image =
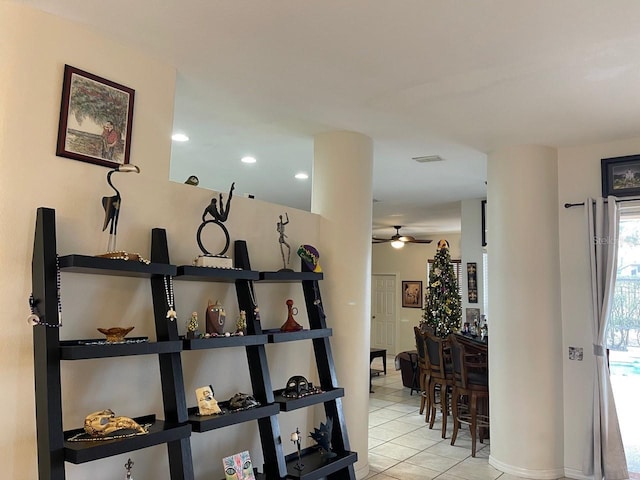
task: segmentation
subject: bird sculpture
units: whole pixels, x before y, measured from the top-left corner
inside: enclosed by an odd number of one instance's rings
[[[128,173],[129,172],[140,173],[140,169],[136,165],[124,164],[110,171],[107,175],[107,182],[116,193],[115,195],[102,197],[102,203],[105,213],[103,227],[102,231],[105,231],[109,225],[109,238],[107,250],[109,252],[116,252],[116,246],[117,228],[121,205],[121,194],[112,182],[111,177],[113,173],[120,172]]]

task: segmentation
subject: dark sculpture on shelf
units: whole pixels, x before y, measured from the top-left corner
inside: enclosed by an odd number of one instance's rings
[[[105,216],[103,224],[103,232],[109,227],[109,237],[107,249],[107,253],[116,253],[116,247],[117,229],[122,200],[119,191],[112,182],[111,177],[115,172],[136,173],[140,173],[139,167],[131,164],[123,164],[108,172],[107,177],[107,182],[112,189],[117,193],[112,196],[106,196],[102,198],[102,204],[105,212]]]
[[[336,456],[336,453],[331,451],[332,431],[333,424],[333,420],[331,417],[327,417],[326,424],[320,423],[320,428],[314,428],[314,432],[310,432],[310,437],[315,440],[322,454],[326,458],[332,458]]]
[[[297,375],[289,378],[286,384],[286,387],[282,393],[282,396],[286,398],[300,398],[319,393],[323,391],[316,387],[303,376]]]
[[[197,234],[197,242],[200,249],[206,256],[213,256],[203,245],[201,239],[202,231],[207,224],[213,223],[219,226],[225,235],[225,247],[215,256],[223,256],[228,249],[230,242],[229,233],[224,224],[228,217],[230,209],[230,204],[235,186],[235,183],[232,183],[225,206],[223,200],[223,196],[221,192],[218,199],[213,197],[210,203],[205,209],[202,215],[202,223],[198,229]],[[212,219],[207,219],[208,214]]]
[[[298,311],[297,307],[293,307],[293,300],[289,299],[285,302],[288,308],[288,316],[286,322],[281,326],[280,330],[283,332],[293,332],[302,330],[304,328],[299,324],[298,324],[292,316],[297,315]]]
[[[287,236],[285,233],[285,227],[289,222],[288,213],[285,213],[286,221],[284,220],[282,215],[279,216],[279,220],[277,224],[277,231],[279,234],[278,240],[280,248],[283,264],[283,268],[278,270],[287,272],[294,271],[289,267],[290,261],[291,248],[289,244],[286,240]],[[287,251],[286,258],[285,256],[285,247]]]

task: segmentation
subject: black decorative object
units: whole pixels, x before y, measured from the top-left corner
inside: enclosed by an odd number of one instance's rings
[[[602,196],[605,197],[611,195],[619,197],[626,196],[640,196],[640,155],[631,155],[629,156],[606,158],[601,160],[602,177]]]
[[[324,393],[320,389],[316,387],[303,376],[297,375],[289,378],[286,384],[286,387],[282,393],[283,398],[300,398],[319,393]]]
[[[467,262],[467,278],[468,300],[469,303],[478,303],[478,296],[477,273],[477,262]]]
[[[314,432],[310,432],[310,437],[317,443],[320,450],[325,458],[332,458],[336,456],[336,453],[331,450],[332,435],[333,425],[333,420],[331,417],[327,417],[326,424],[320,423],[320,428],[314,428]]]
[[[112,183],[111,177],[115,172],[140,173],[140,168],[134,165],[127,164],[125,165],[120,165],[116,168],[108,172],[107,177],[107,182],[112,189],[117,193],[111,197],[106,196],[102,198],[102,203],[105,213],[103,227],[104,232],[109,225],[109,239],[107,249],[107,253],[116,253],[116,247],[117,229],[122,200],[120,193],[116,187]]]
[[[134,462],[129,458],[127,462],[124,466],[124,467],[126,470],[126,475],[125,480],[133,480],[133,478],[131,472]]]
[[[228,217],[230,209],[230,203],[232,198],[232,194],[235,187],[235,183],[232,183],[227,199],[226,204],[224,205],[222,192],[219,196],[219,200],[213,197],[210,203],[205,209],[202,216],[202,223],[198,229],[197,234],[197,242],[200,249],[206,256],[213,256],[203,245],[201,239],[201,235],[202,231],[207,224],[213,223],[219,226],[225,235],[225,246],[216,256],[223,256],[229,247],[230,241],[229,233],[224,224]],[[207,220],[207,215],[211,215],[212,219]]]

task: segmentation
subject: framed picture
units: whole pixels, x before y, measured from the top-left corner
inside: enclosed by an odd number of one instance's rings
[[[601,160],[602,197],[606,197],[610,195],[619,196],[640,196],[640,155],[631,155],[622,157],[606,158]]]
[[[251,459],[248,451],[244,451],[234,455],[223,458],[223,466],[225,473],[225,480],[256,480],[255,477]]]
[[[56,155],[113,168],[129,163],[135,90],[70,66],[65,65]]]
[[[467,262],[467,278],[468,300],[469,303],[478,303],[478,297],[477,274],[477,262]]]
[[[423,300],[422,281],[402,281],[402,308],[423,308]]]

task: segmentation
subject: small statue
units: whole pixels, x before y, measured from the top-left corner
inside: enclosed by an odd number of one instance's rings
[[[295,467],[298,471],[302,471],[304,468],[304,464],[301,463],[301,441],[299,428],[296,428],[296,431],[291,434],[291,440],[296,446],[298,457],[297,463],[296,463]]]
[[[240,310],[239,317],[236,322],[236,329],[235,333],[239,335],[244,335],[246,334],[247,324],[246,317],[246,313],[244,310]]]
[[[198,320],[198,316],[197,312],[192,312],[191,318],[187,321],[187,330],[186,339],[193,339],[198,338],[198,329],[199,325]]]
[[[224,327],[226,319],[224,308],[218,301],[214,304],[209,300],[205,315],[206,321],[206,333],[213,335],[224,335]]]
[[[334,458],[337,454],[331,451],[332,432],[333,420],[331,417],[328,417],[326,423],[327,424],[320,423],[320,428],[314,428],[314,432],[310,432],[310,437],[317,442],[319,448],[322,454],[326,458]]]
[[[219,226],[222,230],[225,236],[225,246],[220,253],[217,254],[216,257],[223,257],[229,247],[230,241],[229,233],[224,224],[228,217],[230,209],[230,204],[233,192],[236,183],[232,183],[225,206],[223,202],[223,196],[221,192],[218,199],[212,198],[210,203],[204,210],[202,217],[202,222],[197,232],[197,243],[202,252],[207,256],[213,256],[203,245],[201,239],[201,234],[204,227],[209,223],[213,223]],[[207,219],[208,214],[212,219]]]
[[[208,384],[208,386],[201,387],[196,389],[196,395],[198,404],[199,414],[202,415],[213,415],[221,413],[221,410],[215,398],[212,386]]]
[[[125,480],[133,480],[132,473],[131,475],[131,470],[134,464],[134,462],[129,458],[127,462],[124,466],[124,469],[125,467],[127,473],[126,474]]]
[[[279,242],[283,263],[283,267],[280,271],[294,271],[289,268],[291,250],[290,246],[285,239],[288,238],[285,232],[285,226],[289,223],[288,214],[289,213],[285,213],[286,221],[283,221],[283,217],[281,214],[279,217],[279,221],[277,224],[277,231],[279,234]],[[284,247],[287,249],[287,254],[285,259]]]
[[[285,302],[288,308],[288,316],[286,322],[281,326],[280,330],[283,332],[293,332],[302,330],[304,328],[299,324],[298,324],[292,316],[297,315],[298,311],[297,307],[293,307],[293,300],[289,299]]]
[[[132,430],[139,433],[148,433],[148,430],[129,417],[119,416],[117,418],[112,410],[108,409],[107,410],[99,411],[90,414],[85,418],[84,427],[85,432],[92,437],[104,437],[120,430]]]
[[[105,214],[103,225],[103,232],[109,227],[109,237],[107,249],[107,253],[116,253],[116,247],[117,229],[122,200],[120,193],[113,184],[111,178],[112,174],[118,172],[127,172],[140,173],[139,167],[129,164],[123,164],[108,172],[107,177],[107,184],[117,193],[109,197],[106,196],[102,198],[102,203]]]

